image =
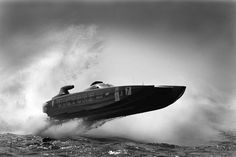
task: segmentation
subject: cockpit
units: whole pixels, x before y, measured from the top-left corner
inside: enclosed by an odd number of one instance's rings
[[[106,84],[101,81],[96,81],[92,83],[89,88],[88,87],[85,91],[97,89],[106,88],[108,88],[114,86],[110,84]]]
[[[114,86],[110,84],[106,84],[101,81],[96,81],[92,83],[89,88],[85,89],[85,91],[97,89],[108,88]],[[73,89],[74,87],[74,85],[69,85],[62,87],[59,92],[59,94],[58,94],[53,98],[58,97],[64,95],[65,95],[69,94],[69,90]]]

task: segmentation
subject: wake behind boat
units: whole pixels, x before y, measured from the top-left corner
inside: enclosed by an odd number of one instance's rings
[[[156,87],[153,85],[138,85],[116,86],[104,83],[100,81],[96,81],[91,84],[89,88],[81,92],[74,93],[70,93],[67,91],[75,87],[73,85],[65,86],[61,88],[59,94],[54,97],[49,101],[46,102],[43,107],[43,112],[45,113],[52,119],[61,121],[68,120],[75,118],[84,118],[88,120],[97,120],[106,119],[125,116],[156,110],[164,108],[173,103],[182,96],[185,90],[186,86],[160,86]]]

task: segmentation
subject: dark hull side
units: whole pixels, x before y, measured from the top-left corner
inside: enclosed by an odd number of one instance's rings
[[[122,86],[118,87],[114,87],[106,89],[102,89],[91,91],[78,93],[77,95],[82,95],[85,93],[88,95],[95,93],[95,97],[87,97],[85,102],[81,102],[76,101],[73,106],[73,100],[71,103],[72,105],[69,105],[63,108],[57,107],[61,104],[59,98],[55,100],[50,101],[52,108],[49,108],[47,113],[49,117],[58,120],[67,120],[75,118],[84,118],[88,120],[97,120],[106,119],[125,116],[156,110],[166,107],[171,104],[175,102],[178,98],[182,96],[185,90],[185,86],[162,86],[158,87],[150,86]],[[69,102],[73,98],[62,97],[61,100],[65,100]],[[96,97],[96,92],[101,94],[101,96]],[[106,96],[105,96],[107,92],[111,94]],[[118,100],[116,100],[118,92]],[[90,99],[92,101],[86,101]],[[132,88],[132,93],[130,92]]]

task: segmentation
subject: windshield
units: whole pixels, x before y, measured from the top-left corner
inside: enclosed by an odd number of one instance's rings
[[[101,83],[96,85],[100,88],[112,87],[114,85],[109,84]]]
[[[112,87],[114,85],[109,84],[101,83],[93,85],[92,86],[86,89],[87,90],[99,89],[104,88]]]

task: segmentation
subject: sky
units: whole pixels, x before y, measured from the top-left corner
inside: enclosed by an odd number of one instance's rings
[[[53,1],[0,1],[0,68],[2,84],[0,88],[0,118],[1,122],[0,131],[20,131],[26,133],[32,132],[31,124],[45,116],[42,112],[42,104],[56,94],[61,86],[68,84],[75,84],[75,92],[84,89],[95,80],[99,80],[116,85],[138,84],[171,85],[184,85],[188,88],[182,98],[172,105],[165,109],[118,119],[108,122],[99,128],[91,131],[91,134],[102,136],[117,136],[152,142],[159,141],[180,144],[198,144],[204,141],[216,138],[219,131],[223,129],[230,130],[236,127],[234,121],[236,113],[235,100],[236,79],[235,28],[235,1],[229,1],[144,1]],[[25,122],[29,122],[26,126]]]

